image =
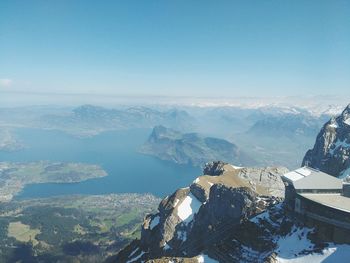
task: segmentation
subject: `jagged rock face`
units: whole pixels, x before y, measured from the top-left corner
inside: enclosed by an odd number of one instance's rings
[[[310,229],[301,218],[295,217],[287,212],[282,203],[276,202],[272,202],[268,205],[264,212],[244,221],[233,229],[223,228],[226,234],[221,234],[220,239],[206,248],[199,254],[195,256],[178,253],[163,255],[150,256],[146,251],[142,251],[139,247],[138,241],[132,243],[127,247],[112,261],[107,262],[150,263],[168,263],[172,262],[176,263],[217,262],[271,263],[284,262],[345,262],[347,257],[350,246],[345,244],[337,245],[328,241],[319,235],[320,230],[317,226]],[[338,249],[342,250],[337,257],[336,253],[329,255],[335,251],[338,252]],[[209,237],[216,234],[210,232],[205,238]]]
[[[219,239],[228,231],[234,231],[235,229],[242,221],[255,214],[257,210],[257,194],[250,189],[245,187],[239,188],[230,188],[220,184],[213,186],[210,191],[208,202],[205,203],[199,212],[188,235],[188,239],[183,248],[187,255],[195,255],[200,253],[204,248],[209,247]]]
[[[224,166],[228,164],[226,163],[221,161],[217,161],[215,162],[211,162],[206,164],[203,170],[203,174],[206,175],[210,175],[214,176],[221,175],[224,171]]]
[[[160,203],[157,214],[147,216],[143,224],[140,245],[143,251],[147,251],[149,258],[164,256],[177,256],[181,255],[192,256],[198,255],[204,249],[209,247],[229,231],[234,232],[236,227],[254,215],[264,210],[271,200],[276,200],[266,189],[274,184],[284,187],[279,175],[288,170],[284,168],[242,168],[229,165],[221,162],[207,164],[204,170],[205,175],[196,179],[189,187],[180,189]],[[267,185],[265,190],[263,184]]]
[[[307,152],[303,160],[302,165],[306,165],[320,170],[337,177],[345,177],[350,174],[350,158],[349,160],[350,152],[350,105],[348,105],[342,114],[329,120],[323,127],[317,137],[314,147]]]
[[[173,239],[175,234],[175,230],[180,223],[182,223],[182,219],[179,217],[177,212],[180,201],[183,201],[190,193],[190,188],[183,188],[178,190],[172,195],[163,199],[160,204],[158,209],[159,213],[152,215],[148,215],[145,219],[142,227],[141,240],[141,245],[144,250],[149,250],[155,253],[161,253],[161,251],[166,245],[169,241]]]
[[[281,180],[280,175],[287,173],[288,169],[284,167],[276,167],[256,168],[252,168],[249,167],[240,169],[239,176],[248,180],[252,186],[254,190],[258,190],[264,188],[268,190],[268,193],[265,195],[269,195],[277,197],[284,197],[284,190],[285,190],[283,181]]]
[[[256,193],[248,188],[232,188],[219,184],[211,188],[208,200],[202,203],[188,188],[179,190],[169,198],[164,199],[159,208],[159,213],[155,215],[151,215],[147,217],[143,225],[141,242],[143,249],[151,251],[156,255],[162,254],[168,252],[176,254],[181,253],[186,253],[186,255],[197,255],[205,247],[214,241],[211,233],[216,233],[217,229],[222,227],[225,222],[230,222],[227,229],[235,225],[239,225],[241,221],[255,213],[257,205],[256,200]],[[191,209],[189,217],[184,216],[186,208],[183,208],[189,195],[192,198]],[[157,226],[153,226],[158,222]]]

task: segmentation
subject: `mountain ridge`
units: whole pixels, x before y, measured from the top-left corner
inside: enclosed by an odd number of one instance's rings
[[[343,111],[341,114],[332,118],[327,122],[325,124],[320,131],[317,137],[313,148],[307,151],[303,159],[302,164],[322,171],[337,177],[348,177],[350,173],[350,103]]]
[[[195,166],[203,166],[205,163],[216,160],[222,160],[228,162],[234,162],[240,165],[253,165],[257,163],[234,144],[226,140],[212,137],[206,137],[202,136],[197,133],[182,133],[173,129],[159,125],[154,127],[146,143],[141,147],[140,152],[154,156],[163,160],[172,161],[179,164],[189,164]]]

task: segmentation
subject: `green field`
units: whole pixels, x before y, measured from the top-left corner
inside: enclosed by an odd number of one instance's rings
[[[36,238],[37,235],[41,233],[39,229],[33,229],[28,225],[23,224],[20,222],[10,222],[8,226],[8,237],[14,237],[17,241],[24,242],[31,242],[35,246],[39,243],[37,239]]]
[[[154,212],[160,200],[151,195],[131,194],[89,196],[70,196],[18,201],[0,204],[0,262],[7,262],[11,256],[22,254],[30,258],[24,258],[30,262],[39,262],[44,259],[48,262],[87,262],[86,257],[91,257],[100,262],[109,255],[115,253],[131,240],[140,236],[141,224],[145,215],[149,213]]]

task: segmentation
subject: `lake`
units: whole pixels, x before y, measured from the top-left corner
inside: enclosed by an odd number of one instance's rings
[[[0,161],[23,162],[27,162],[43,160],[65,162],[79,162],[95,164],[99,165],[108,173],[107,177],[90,180],[78,183],[68,184],[59,184],[49,183],[28,185],[24,189],[16,198],[29,198],[46,197],[58,195],[79,194],[98,194],[121,193],[151,193],[157,196],[162,197],[171,193],[178,188],[188,186],[195,178],[201,174],[201,170],[192,166],[180,165],[165,161],[162,161],[156,158],[138,153],[138,149],[147,139],[151,131],[148,129],[140,129],[121,131],[106,132],[90,138],[77,138],[59,131],[51,131],[32,129],[20,129],[15,132],[27,148],[23,150],[10,153],[0,152]]]

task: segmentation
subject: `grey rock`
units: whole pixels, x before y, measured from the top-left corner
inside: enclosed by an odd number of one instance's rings
[[[284,197],[284,184],[280,176],[288,172],[288,169],[284,167],[268,167],[264,168],[242,168],[240,171],[239,176],[248,180],[252,185],[253,189],[257,190],[257,187],[263,187],[267,189],[268,193],[267,195],[271,195],[277,197]]]
[[[279,196],[283,191],[279,188],[283,186],[280,180],[280,175],[288,170],[282,167],[252,168],[236,168],[223,162],[216,162],[205,165],[204,173],[208,175],[200,177],[193,182],[190,187],[179,189],[170,196],[163,199],[160,204],[158,209],[158,213],[147,216],[142,227],[142,232],[140,244],[143,251],[147,251],[150,258],[185,255],[190,257],[197,255],[206,248],[209,248],[228,233],[234,233],[242,223],[247,221],[251,217],[265,210],[275,198],[271,194],[276,194]],[[179,207],[188,196],[192,197],[192,202],[197,202],[199,205],[199,209],[193,212],[191,221],[182,221],[179,215]],[[275,185],[279,186],[271,192],[261,190]],[[160,221],[155,227],[152,223],[153,219]]]
[[[310,149],[306,154],[301,165],[306,165],[338,177],[343,175],[344,171],[350,167],[350,105],[348,105],[340,115],[331,119],[323,126],[316,139],[313,149]]]

